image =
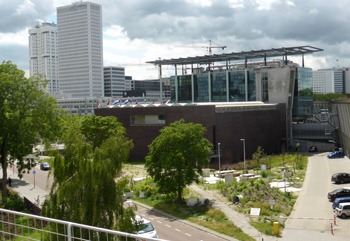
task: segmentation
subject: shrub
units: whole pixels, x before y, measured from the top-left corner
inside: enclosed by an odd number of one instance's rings
[[[267,171],[261,171],[261,176],[264,178],[266,178],[268,175]]]

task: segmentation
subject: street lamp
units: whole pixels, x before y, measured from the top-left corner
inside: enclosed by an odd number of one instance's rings
[[[219,178],[221,178],[221,170],[220,155],[220,143],[218,143],[218,153],[219,167]]]
[[[246,162],[245,149],[245,139],[240,139],[240,141],[243,141],[243,146],[244,160],[244,174],[246,174],[246,164],[245,160]]]

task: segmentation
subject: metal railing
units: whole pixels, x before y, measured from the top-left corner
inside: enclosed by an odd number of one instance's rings
[[[18,212],[0,208],[0,240],[47,240],[80,241],[95,240],[100,241],[104,240],[109,241],[117,241],[122,240],[126,241],[137,240],[152,241],[150,240],[165,241],[161,239],[141,237],[137,235],[118,231],[101,228],[65,221]]]

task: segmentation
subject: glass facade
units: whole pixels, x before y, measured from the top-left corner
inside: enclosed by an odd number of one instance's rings
[[[313,101],[312,88],[312,69],[306,68],[299,68],[301,67],[297,68],[297,78],[295,81],[294,95],[293,110],[293,117],[308,115],[312,114]]]
[[[212,72],[210,75],[210,83],[211,91],[209,91],[208,73],[196,74],[193,75],[194,89],[193,91],[194,95],[194,102],[209,102],[209,93],[211,93],[211,102],[227,102],[226,72]],[[243,71],[237,72],[228,72],[229,94],[229,101],[235,102],[244,101],[246,100],[245,95],[245,75]],[[185,103],[192,102],[191,75],[185,75],[181,76],[177,76],[178,82],[177,89],[178,87],[178,99],[179,103]],[[248,101],[255,101],[256,99],[255,75],[253,71],[248,71],[247,75],[248,79]],[[175,85],[175,76],[170,77],[171,95],[172,102],[174,103],[176,98]]]
[[[211,75],[212,77],[211,85],[212,87],[212,101],[215,102],[225,102],[226,100],[226,72],[221,72],[215,73],[215,72]]]
[[[268,88],[268,73],[266,72],[262,72],[261,75],[261,92],[262,100],[263,102],[267,102],[269,101]]]

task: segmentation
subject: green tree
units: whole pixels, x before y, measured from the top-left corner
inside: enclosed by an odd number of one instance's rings
[[[170,193],[177,193],[178,201],[182,201],[182,192],[185,187],[193,182],[198,182],[199,177],[202,173],[202,167],[207,166],[209,162],[209,156],[212,152],[213,145],[206,139],[203,136],[206,130],[201,124],[185,123],[184,120],[180,120],[171,124],[161,130],[161,134],[153,141],[149,147],[149,153],[147,157],[145,166],[150,176],[154,178],[154,180],[163,192]]]
[[[259,147],[258,145],[258,147],[255,153],[252,154],[252,159],[256,161],[257,163],[257,167],[260,167],[260,161],[264,156],[265,155],[263,150],[260,145]]]
[[[29,170],[33,165],[30,160],[23,160],[23,157],[32,153],[32,145],[35,144],[38,134],[42,138],[53,139],[57,134],[60,117],[60,112],[58,109],[56,100],[44,92],[47,81],[35,77],[26,78],[24,71],[17,69],[17,66],[8,61],[4,61],[0,66],[0,147],[1,165],[3,174],[3,178],[1,183],[2,197],[2,202],[6,204],[7,200],[6,182],[7,178],[7,169],[9,164],[14,165],[14,161],[21,177],[22,173]]]
[[[42,214],[46,216],[99,227],[122,230],[132,232],[132,227],[131,218],[134,214],[128,209],[124,209],[121,197],[125,182],[116,183],[117,174],[121,171],[122,162],[128,160],[130,151],[133,147],[132,141],[125,137],[125,128],[119,123],[115,117],[103,117],[91,115],[82,117],[73,117],[65,122],[64,132],[62,139],[65,144],[65,153],[64,157],[59,154],[55,157],[53,164],[53,182],[49,196],[45,201],[42,210]]]

